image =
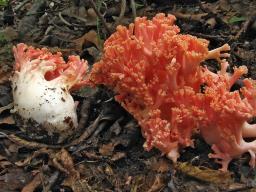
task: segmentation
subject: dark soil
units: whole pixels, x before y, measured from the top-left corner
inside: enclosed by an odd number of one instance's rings
[[[218,171],[219,165],[207,157],[212,150],[199,136],[195,136],[195,148],[187,148],[182,151],[179,162],[175,165],[156,149],[147,152],[143,148],[144,139],[136,122],[119,104],[114,101],[112,92],[104,87],[100,87],[93,89],[85,88],[78,92],[73,93],[75,100],[79,102],[78,111],[80,122],[80,130],[63,143],[56,143],[58,135],[34,137],[24,131],[15,121],[8,108],[0,114],[0,192],[33,191],[38,192],[54,191],[52,192],[113,191],[149,192],[158,191],[170,192],[189,191],[197,192],[210,191],[256,191],[255,170],[250,168],[248,164],[249,158],[247,154],[233,161],[230,165],[228,174]],[[54,52],[61,51],[65,57],[72,54],[76,54],[87,60],[90,66],[99,59],[102,51],[102,43],[113,32],[118,24],[127,25],[132,22],[135,16],[146,16],[151,19],[158,12],[173,14],[177,17],[177,24],[181,29],[182,33],[194,35],[209,40],[211,49],[227,43],[231,46],[230,72],[234,66],[247,65],[249,72],[246,76],[256,79],[256,1],[222,0],[135,0],[97,0],[93,5],[92,0],[11,0],[7,1],[1,0],[0,6],[0,108],[8,105],[12,100],[10,81],[14,61],[11,49],[13,45],[21,42],[38,47],[47,47]],[[215,61],[203,63],[211,70],[216,71],[220,68]],[[233,89],[241,88],[241,83],[237,82]],[[98,10],[101,17],[93,10],[94,5]]]

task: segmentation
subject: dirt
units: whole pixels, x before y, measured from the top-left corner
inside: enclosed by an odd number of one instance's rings
[[[183,149],[177,164],[173,164],[156,149],[146,152],[143,147],[144,140],[136,120],[114,101],[112,92],[104,87],[93,88],[85,88],[78,92],[73,93],[74,100],[79,101],[78,111],[80,122],[79,131],[62,143],[56,143],[58,135],[35,137],[23,131],[14,120],[9,108],[0,113],[0,192],[33,191],[38,192],[54,191],[52,192],[113,191],[149,192],[158,191],[168,192],[191,191],[256,191],[255,170],[248,166],[249,157],[248,153],[230,163],[229,172],[225,173],[218,171],[219,165],[207,157],[212,149],[198,136],[194,135],[195,147]],[[7,106],[12,100],[10,82],[14,61],[12,51],[12,46],[20,42],[32,45],[36,47],[48,47],[52,52],[61,51],[66,59],[67,55],[76,54],[87,60],[90,66],[101,57],[103,43],[115,29],[118,24],[127,25],[133,21],[135,16],[146,16],[151,19],[158,12],[173,14],[178,18],[176,23],[181,29],[181,33],[194,35],[209,40],[211,49],[227,43],[231,46],[230,72],[234,66],[246,65],[249,71],[246,77],[256,79],[255,55],[256,45],[256,2],[248,0],[244,1],[234,0],[181,0],[177,1],[165,0],[138,0],[134,1],[106,0],[96,0],[94,5],[91,0],[17,0],[1,0],[0,8],[0,107]],[[211,61],[203,63],[212,71],[216,71],[220,68],[216,62]],[[242,86],[238,81],[234,90]],[[94,6],[98,9],[100,13],[94,12]]]

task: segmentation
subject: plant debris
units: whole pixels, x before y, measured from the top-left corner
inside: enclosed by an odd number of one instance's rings
[[[249,72],[246,77],[256,79],[256,54],[255,11],[256,5],[255,1],[208,0],[202,1],[183,0],[179,1],[161,0],[118,0],[37,0],[33,1],[25,0],[0,1],[0,131],[0,191],[10,192],[21,191],[27,192],[64,191],[78,192],[87,191],[91,192],[104,191],[130,191],[134,192],[173,191],[207,191],[211,192],[222,191],[256,191],[255,178],[256,172],[248,166],[249,156],[246,154],[230,163],[230,172],[224,173],[217,170],[219,166],[206,155],[211,151],[209,147],[200,137],[194,136],[196,148],[185,148],[182,152],[183,156],[175,166],[157,150],[145,151],[142,146],[144,141],[140,128],[134,118],[115,102],[113,92],[104,87],[98,87],[94,89],[83,89],[72,94],[77,103],[78,127],[76,133],[61,143],[56,144],[56,135],[46,137],[32,137],[24,133],[11,112],[13,100],[10,85],[10,79],[14,63],[12,49],[13,45],[20,43],[25,43],[39,48],[46,47],[52,52],[62,51],[65,60],[70,55],[76,54],[87,60],[90,66],[100,59],[104,42],[119,24],[126,25],[132,22],[136,16],[144,16],[151,18],[160,12],[173,14],[178,18],[177,23],[183,33],[187,33],[210,40],[210,48],[220,46],[226,42],[231,46],[230,71],[236,66],[246,65]],[[214,60],[203,63],[212,71],[218,71],[219,67]]]

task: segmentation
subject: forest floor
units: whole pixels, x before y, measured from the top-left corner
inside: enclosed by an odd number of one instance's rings
[[[194,136],[195,148],[186,148],[181,151],[181,156],[175,165],[156,149],[147,152],[143,148],[144,139],[136,122],[113,98],[113,93],[103,87],[93,89],[85,88],[78,92],[73,93],[75,100],[79,101],[78,112],[80,120],[84,122],[84,129],[72,137],[73,144],[64,143],[56,145],[54,137],[46,136],[39,139],[30,137],[18,126],[10,112],[10,105],[12,98],[10,78],[12,74],[14,62],[12,47],[21,42],[38,47],[46,47],[54,52],[59,51],[63,53],[64,57],[73,54],[79,55],[88,61],[90,66],[100,58],[104,41],[114,32],[117,25],[127,25],[133,22],[135,17],[144,16],[151,18],[156,14],[161,12],[174,15],[178,18],[176,23],[181,29],[181,33],[194,35],[210,41],[209,49],[213,49],[227,43],[231,46],[229,62],[231,67],[244,65],[248,67],[247,77],[256,78],[256,1],[224,0],[95,0],[0,0],[0,192],[14,192],[18,191],[29,192],[59,192],[106,191],[154,192],[158,191],[167,192],[177,192],[256,191],[256,171],[248,166],[249,157],[248,153],[232,161],[229,167],[229,172],[218,171],[219,165],[207,157],[212,149],[198,136]],[[210,70],[216,71],[220,68],[216,62],[204,62]]]

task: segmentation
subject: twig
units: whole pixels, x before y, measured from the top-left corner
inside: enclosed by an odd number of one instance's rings
[[[25,0],[22,2],[14,8],[14,10],[15,12],[19,10],[20,9],[30,1],[32,0]]]
[[[111,31],[106,22],[104,18],[97,8],[93,0],[89,0],[90,3],[95,12],[100,19],[102,23],[108,34],[111,34]]]
[[[204,17],[208,15],[208,13],[194,14],[187,14],[179,12],[173,12],[172,14],[176,16],[178,18],[189,20],[199,21],[203,18],[201,17]]]
[[[88,116],[90,108],[91,100],[90,98],[86,99],[85,99],[82,104],[80,112],[80,118],[78,126],[78,130],[81,130],[86,124],[88,120],[89,114]]]
[[[123,18],[125,13],[126,7],[126,0],[121,0],[121,4],[119,17],[116,19],[115,26],[119,24]]]
[[[90,126],[86,128],[83,134],[77,139],[73,141],[68,145],[70,146],[77,145],[82,142],[86,139],[90,137],[93,132],[95,131],[98,126],[98,125],[102,118],[101,119],[101,115],[99,115],[96,119]]]
[[[94,132],[92,137],[96,137],[106,126],[108,122],[107,121],[103,121],[103,123],[102,121]]]
[[[246,32],[251,22],[252,18],[251,16],[250,18],[246,20],[243,24],[243,25],[236,35],[232,38],[232,40],[236,40],[240,38],[242,34]]]
[[[4,133],[5,132],[0,132],[0,138],[8,138],[8,134]]]
[[[32,179],[33,180],[24,187],[23,188],[21,192],[33,192],[36,188],[37,187],[42,183],[41,176],[40,178],[40,173],[39,173]]]
[[[0,108],[0,114],[4,111],[8,109],[11,109],[13,107],[13,103],[11,103],[5,106],[1,107]]]
[[[69,26],[72,26],[72,24],[71,24],[63,18],[61,12],[59,12],[58,15],[61,21],[65,24]]]
[[[72,142],[65,145],[50,145],[42,143],[30,141],[27,140],[19,137],[14,134],[6,135],[8,134],[1,134],[6,137],[13,142],[19,145],[21,145],[25,146],[29,148],[49,148],[53,149],[66,148],[71,146],[80,144],[82,142],[91,136],[93,132],[97,129],[99,123],[102,119],[101,115],[99,115],[93,123],[88,127],[85,130],[81,136],[74,140]]]
[[[218,35],[211,35],[199,33],[196,33],[190,32],[191,35],[193,35],[203,38],[210,39],[223,42],[224,41],[226,40],[222,37]]]
[[[48,177],[48,183],[45,187],[44,190],[46,191],[50,191],[50,190],[54,184],[55,184],[59,177],[60,173],[59,171],[55,171],[50,177],[49,179]]]
[[[135,19],[137,15],[136,12],[136,5],[134,0],[130,0],[130,5],[132,10],[133,16],[134,20]]]

